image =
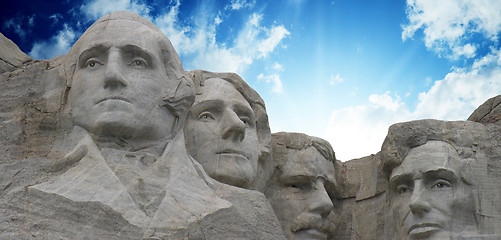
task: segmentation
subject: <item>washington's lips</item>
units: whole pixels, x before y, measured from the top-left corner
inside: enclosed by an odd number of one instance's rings
[[[436,231],[443,228],[442,227],[442,226],[438,224],[432,223],[422,223],[418,224],[415,224],[411,226],[408,230],[408,235],[412,235],[430,233],[428,232]]]
[[[238,150],[230,149],[226,149],[216,152],[217,155],[234,155],[243,157],[247,159],[249,158],[245,155],[245,153],[243,152]]]
[[[105,101],[110,100],[117,100],[124,101],[128,103],[129,103],[131,102],[127,99],[123,97],[117,96],[108,96],[110,97],[106,97],[98,101],[97,104],[98,104]]]

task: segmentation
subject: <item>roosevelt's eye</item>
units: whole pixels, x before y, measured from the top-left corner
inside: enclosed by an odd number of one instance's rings
[[[449,181],[442,179],[435,181],[432,186],[431,188],[434,189],[441,189],[450,188],[452,185]]]
[[[408,187],[410,186],[404,185],[399,185],[396,189],[398,193],[402,195],[403,194],[408,193],[412,191],[412,188]]]
[[[215,120],[215,117],[209,112],[202,112],[198,117],[197,119],[202,121],[206,121]]]
[[[286,184],[287,187],[294,191],[306,191],[312,189],[314,184],[313,183],[312,181],[308,180],[294,180],[287,183]]]

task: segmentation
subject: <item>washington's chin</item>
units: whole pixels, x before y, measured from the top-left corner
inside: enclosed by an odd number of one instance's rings
[[[153,124],[147,124],[149,123],[148,119],[137,118],[137,115],[131,114],[127,112],[122,112],[118,111],[116,112],[107,112],[100,114],[98,118],[94,122],[91,128],[93,133],[104,136],[114,136],[126,138],[139,137],[143,135],[147,135],[154,128]]]

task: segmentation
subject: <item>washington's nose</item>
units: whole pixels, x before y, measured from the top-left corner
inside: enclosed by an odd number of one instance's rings
[[[430,211],[431,207],[425,196],[425,191],[424,187],[421,182],[416,182],[410,199],[409,206],[413,214],[422,215]]]
[[[330,213],[333,208],[333,204],[324,186],[324,181],[319,179],[317,179],[313,193],[309,200],[309,208],[310,212],[314,212],[319,214],[323,217],[325,217]]]
[[[123,70],[120,63],[118,58],[117,53],[112,52],[109,56],[106,66],[105,76],[104,83],[104,88],[113,89],[118,88],[125,87],[127,86],[127,82],[123,74]]]
[[[235,141],[240,141],[241,143],[245,137],[245,132],[246,126],[234,111],[227,111],[224,113],[222,125],[223,123],[223,131],[222,138],[225,139],[229,139]]]

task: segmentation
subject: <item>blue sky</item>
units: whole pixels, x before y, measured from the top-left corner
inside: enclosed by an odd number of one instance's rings
[[[136,12],[152,21],[168,36],[180,56],[186,70],[203,69],[207,70],[236,72],[254,88],[266,102],[272,132],[284,131],[301,132],[326,139],[332,144],[338,159],[343,161],[368,155],[379,151],[388,128],[392,123],[428,118],[444,120],[466,120],[473,110],[489,98],[501,94],[501,54],[500,49],[501,17],[501,1],[497,0],[381,0],[377,1],[359,0],[316,1],[310,0],[285,0],[269,1],[251,0],[207,1],[183,0],[174,1],[120,0],[34,1],[20,0],[0,4],[0,31],[17,44],[25,52],[36,59],[46,59],[66,53],[86,28],[101,16],[111,11],[124,10]]]

